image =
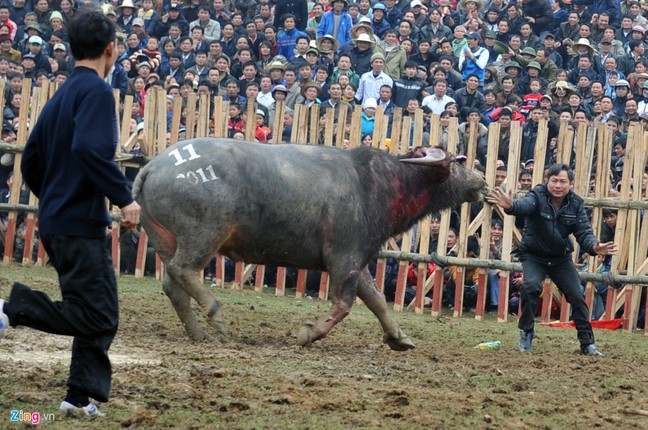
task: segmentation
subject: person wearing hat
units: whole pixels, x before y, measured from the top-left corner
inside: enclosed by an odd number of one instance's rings
[[[304,99],[302,103],[308,107],[310,107],[315,104],[319,104],[322,102],[319,98],[322,93],[322,89],[319,84],[313,81],[308,81],[301,86],[301,95]]]
[[[375,39],[367,33],[361,32],[353,42],[354,46],[348,53],[355,71],[360,76],[361,76],[371,70],[371,57],[375,51]]]
[[[439,7],[431,7],[429,11],[428,10],[429,23],[421,28],[419,34],[419,40],[429,40],[432,44],[437,43],[444,38],[452,38],[452,29],[443,23],[441,13]]]
[[[467,47],[462,50],[460,54],[458,63],[459,69],[462,73],[462,80],[465,82],[469,75],[477,75],[482,86],[484,82],[484,72],[489,59],[489,53],[487,49],[480,46],[482,40],[481,35],[477,32],[471,32],[467,38]]]
[[[275,60],[266,65],[263,72],[271,78],[272,85],[285,85],[284,74],[286,67],[285,63]]]
[[[389,22],[386,18],[387,9],[384,3],[378,2],[372,8],[373,12],[371,20],[370,25],[372,29],[372,33],[375,33],[376,37],[380,39],[388,29],[392,28]],[[357,37],[352,30],[351,34],[352,40]]]
[[[532,91],[530,84],[532,80],[538,80],[540,84],[540,88],[536,91],[539,93],[544,92],[550,82],[541,77],[542,69],[540,65],[537,61],[532,61],[525,67],[526,74],[520,78],[516,86],[516,93],[520,94],[523,98],[527,94],[531,93]],[[539,101],[539,96],[536,100]]]
[[[615,83],[614,111],[615,115],[620,118],[624,115],[625,111],[625,104],[628,99],[631,98],[630,95],[631,91],[629,82],[624,79],[620,79]]]
[[[258,142],[263,143],[268,143],[268,141],[271,137],[272,131],[268,126],[266,122],[266,115],[265,111],[261,109],[257,109],[255,117],[255,137]]]
[[[316,48],[322,55],[326,55],[326,57],[333,61],[335,53],[340,49],[340,42],[335,38],[332,35],[326,34],[316,39]]]
[[[119,15],[116,22],[117,27],[121,29],[126,33],[130,33],[131,31],[133,21],[136,16],[137,9],[132,0],[123,0],[121,5],[116,8]]]
[[[376,52],[370,57],[372,70],[363,74],[360,79],[359,85],[355,97],[357,102],[361,104],[364,99],[371,97],[377,100],[380,96],[380,90],[381,86],[386,85],[393,88],[393,81],[391,77],[384,72],[385,62],[385,57],[381,52]]]
[[[458,6],[459,14],[462,22],[464,23],[470,19],[480,19],[480,12],[483,6],[482,0],[461,0]]]
[[[339,41],[340,45],[343,45],[351,41],[350,31],[353,26],[352,17],[346,12],[347,0],[333,0],[331,3],[333,7],[329,12],[324,13],[317,29],[317,37],[318,39],[326,35],[330,35],[334,38]]]
[[[0,56],[4,57],[9,58],[15,61],[20,61],[22,54],[18,51],[12,48],[12,42],[11,38],[9,34],[0,34]]]
[[[267,106],[268,114],[266,124],[273,129],[275,120],[277,102],[284,102],[285,104],[289,92],[285,85],[279,84],[273,87],[271,93],[273,100],[273,102]]]
[[[52,72],[51,67],[48,57],[43,53],[43,44],[44,42],[42,38],[38,36],[33,36],[28,39],[27,48],[28,46],[27,54],[33,55],[36,66],[36,71],[43,70],[47,72],[48,74]]]
[[[376,109],[377,107],[377,100],[374,98],[368,98],[363,101],[362,106],[363,111],[362,111],[361,134],[362,136],[367,135],[373,135],[374,131]]]

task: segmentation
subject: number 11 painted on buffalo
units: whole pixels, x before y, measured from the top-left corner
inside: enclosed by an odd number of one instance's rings
[[[189,154],[189,159],[184,159],[180,153],[180,149],[175,149],[167,154],[172,156],[176,159],[175,166],[178,166],[188,161],[194,160],[200,158],[200,155],[197,154],[192,144],[190,144],[185,146],[181,149],[185,151]]]

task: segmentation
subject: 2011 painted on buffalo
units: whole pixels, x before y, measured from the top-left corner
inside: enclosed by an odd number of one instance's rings
[[[29,423],[33,425],[38,425],[42,421],[55,421],[55,414],[42,414],[38,412],[25,412],[22,410],[11,410],[10,413],[11,414],[10,421],[13,422],[25,422]]]

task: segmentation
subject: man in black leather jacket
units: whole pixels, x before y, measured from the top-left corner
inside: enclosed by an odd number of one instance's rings
[[[574,176],[573,172],[566,164],[556,164],[547,169],[547,184],[538,185],[522,198],[514,200],[507,194],[496,188],[489,193],[488,202],[502,207],[508,214],[525,216],[525,223],[519,253],[523,266],[524,281],[521,293],[522,312],[518,325],[520,332],[520,352],[527,352],[531,350],[534,333],[534,315],[540,300],[544,278],[548,275],[560,290],[571,305],[573,310],[572,316],[577,330],[582,354],[598,356],[602,355],[596,347],[594,335],[589,320],[589,312],[580,288],[580,282],[577,270],[572,260],[573,245],[568,235],[573,234],[582,249],[591,255],[609,255],[615,253],[617,247],[613,242],[601,243],[594,235],[584,207],[583,199],[572,191]]]

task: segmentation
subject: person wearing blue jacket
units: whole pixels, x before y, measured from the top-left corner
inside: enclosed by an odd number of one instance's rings
[[[76,65],[66,84],[60,88],[45,106],[27,141],[22,159],[21,170],[26,183],[39,200],[38,215],[40,238],[59,277],[62,301],[54,301],[46,294],[18,283],[13,284],[8,303],[0,299],[0,338],[4,336],[9,326],[26,326],[45,332],[73,337],[70,373],[67,383],[67,394],[59,409],[62,413],[95,416],[101,414],[90,398],[103,402],[108,400],[111,384],[111,365],[107,352],[118,329],[118,301],[116,280],[106,231],[111,222],[105,198],[121,209],[122,223],[126,228],[133,228],[139,223],[140,207],[133,199],[128,182],[114,159],[117,141],[117,120],[112,89],[104,80],[117,58],[115,24],[100,11],[81,11],[69,21],[68,34],[72,53],[76,60]]]
[[[523,268],[524,281],[521,290],[521,304],[522,312],[518,324],[520,331],[520,352],[527,352],[531,351],[534,335],[534,316],[540,302],[540,297],[545,276],[549,276],[572,307],[572,317],[577,331],[582,355],[602,356],[595,344],[595,339],[589,319],[589,311],[581,290],[579,276],[572,259],[573,245],[569,236],[573,234],[582,249],[590,255],[613,255],[618,248],[614,242],[601,243],[593,233],[589,218],[585,210],[583,199],[572,191],[574,180],[574,173],[568,165],[557,163],[548,168],[546,175],[546,183],[536,186],[522,198],[513,200],[510,193],[506,193],[499,188],[492,189],[487,198],[488,203],[499,205],[508,215],[523,216],[525,221],[522,239],[519,248],[519,255]]]
[[[323,15],[317,30],[317,39],[329,34],[339,41],[341,47],[342,46],[351,41],[350,31],[353,26],[353,22],[351,16],[346,12],[347,0],[334,0],[332,3],[333,9]]]
[[[598,14],[605,12],[610,16],[609,25],[615,28],[619,28],[620,26],[622,15],[621,11],[620,0],[572,0],[572,5],[586,5],[591,15]],[[530,0],[526,0],[525,2],[530,2]]]

